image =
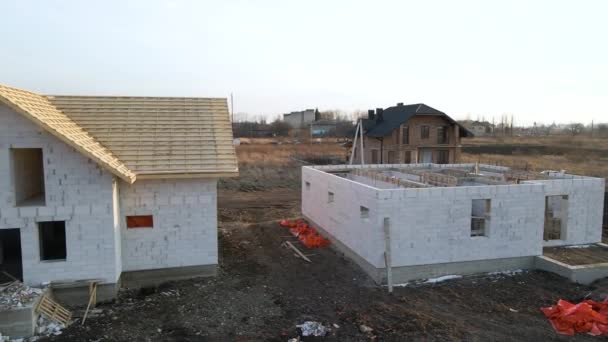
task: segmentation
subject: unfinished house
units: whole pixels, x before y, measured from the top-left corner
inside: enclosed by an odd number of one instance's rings
[[[578,176],[562,173],[535,173],[512,170],[505,167],[469,164],[395,164],[391,165],[347,165],[302,167],[302,212],[306,219],[329,237],[336,247],[357,263],[378,283],[386,282],[390,272],[394,283],[454,274],[460,275],[489,272],[540,268],[561,274],[575,281],[586,283],[598,278],[608,276],[608,249],[602,243],[602,215],[604,195],[604,179]],[[568,264],[547,254],[584,253],[597,255],[593,267]]]
[[[471,137],[473,134],[444,113],[424,104],[418,104],[406,105],[399,103],[395,106],[384,109],[369,110],[367,119],[362,120],[363,134],[363,155],[365,163],[378,164],[389,164],[430,163],[445,164],[458,162],[461,150],[460,142],[462,137]],[[360,146],[356,146],[354,158],[354,163],[360,163],[361,158]]]
[[[216,199],[216,184],[219,177],[237,176],[238,172],[226,99],[214,98],[116,97],[78,96],[45,96],[0,85],[0,268],[21,279],[28,285],[37,286],[44,282],[71,284],[83,279],[96,279],[100,282],[98,298],[112,297],[118,285],[136,286],[179,278],[214,274],[218,260]]]

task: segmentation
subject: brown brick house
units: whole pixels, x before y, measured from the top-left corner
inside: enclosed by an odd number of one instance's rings
[[[474,136],[471,132],[444,113],[424,104],[404,105],[400,103],[395,106],[384,109],[369,110],[367,119],[363,119],[364,138],[365,164],[425,163],[455,163],[459,161],[461,147],[460,138]],[[354,163],[359,163],[360,153],[359,146],[357,146]]]

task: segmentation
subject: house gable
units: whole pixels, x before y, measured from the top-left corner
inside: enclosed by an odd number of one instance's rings
[[[49,280],[98,278],[113,282],[118,279],[119,270],[112,261],[115,257],[115,240],[112,230],[113,214],[110,209],[112,205],[112,183],[116,177],[86,156],[4,104],[0,104],[0,229],[19,229],[22,249],[23,279],[26,284],[38,285]],[[11,149],[42,149],[44,185],[44,202],[20,206],[16,204],[15,179]],[[58,222],[65,222],[65,238],[67,254],[65,260],[51,262],[41,261],[39,222]]]
[[[52,105],[46,97],[30,92],[0,85],[0,103],[3,103],[18,113],[26,117],[37,125],[96,162],[117,176],[130,183],[134,182],[135,176],[127,167],[106,148],[98,142],[72,120]]]
[[[47,96],[0,85],[0,101],[117,176],[129,183],[135,182],[136,178],[213,178],[238,175],[238,167],[235,150],[232,144],[232,131],[226,98],[139,97],[77,96]]]

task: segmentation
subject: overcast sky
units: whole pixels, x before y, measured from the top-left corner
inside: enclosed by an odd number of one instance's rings
[[[0,4],[0,83],[50,94],[181,96],[227,96],[234,91],[236,111],[273,117],[280,113],[308,108],[352,110],[391,106],[398,102],[427,104],[457,118],[498,117],[504,114],[514,115],[516,123],[608,121],[608,1],[330,1],[261,1],[144,1],[106,0],[102,1],[2,0]]]

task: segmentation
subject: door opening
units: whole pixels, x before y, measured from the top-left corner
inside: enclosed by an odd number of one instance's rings
[[[6,272],[19,280],[23,281],[22,253],[21,246],[20,229],[0,229],[0,282],[4,283],[13,280],[1,272]]]
[[[420,157],[419,162],[424,163],[433,163],[433,150],[423,149],[419,155]]]
[[[547,241],[550,240],[560,240],[566,235],[566,226],[568,214],[567,215],[568,203],[568,195],[557,195],[555,196],[546,196],[545,201],[545,215],[543,239]]]

